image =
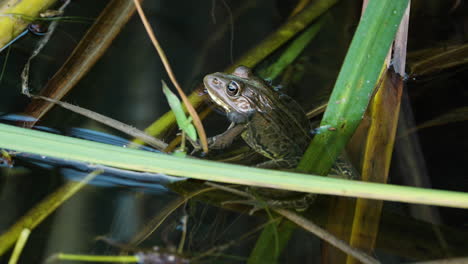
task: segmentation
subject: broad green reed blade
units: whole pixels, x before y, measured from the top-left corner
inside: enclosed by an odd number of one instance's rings
[[[370,0],[359,24],[338,77],[319,129],[319,133],[313,139],[298,167],[299,171],[315,173],[321,175],[327,175],[337,156],[341,153],[362,119],[374,91],[384,60],[393,41],[403,15],[408,4],[408,0]]]
[[[423,204],[464,208],[468,208],[468,193],[400,186],[356,181],[281,171],[276,171],[189,158],[174,157],[169,155],[115,146],[28,129],[0,124],[0,148],[52,157],[106,165],[129,170],[152,172],[212,181],[263,187],[269,187],[302,192],[345,196]]]

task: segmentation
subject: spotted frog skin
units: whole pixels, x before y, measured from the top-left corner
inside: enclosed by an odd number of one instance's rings
[[[204,84],[212,100],[226,111],[228,119],[233,123],[224,133],[209,139],[210,148],[223,148],[229,145],[239,134],[250,147],[270,160],[256,166],[267,168],[291,168],[296,166],[310,141],[310,124],[302,108],[291,98],[276,91],[260,78],[256,77],[248,67],[238,66],[231,75],[219,72],[206,75],[204,79]]]

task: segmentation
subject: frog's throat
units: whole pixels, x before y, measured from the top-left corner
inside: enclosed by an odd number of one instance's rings
[[[228,114],[230,111],[230,109],[228,105],[217,96],[210,91],[210,89],[207,89],[208,93],[210,97],[213,101],[224,109]]]

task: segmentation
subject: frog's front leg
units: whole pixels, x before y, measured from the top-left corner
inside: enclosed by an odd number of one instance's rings
[[[228,147],[232,144],[233,140],[241,134],[245,129],[246,125],[244,124],[239,124],[231,123],[231,124],[226,131],[221,134],[208,138],[208,145],[210,149],[223,149]]]
[[[239,124],[231,123],[231,124],[226,131],[221,134],[211,137],[207,139],[208,143],[208,148],[211,149],[223,149],[229,147],[232,143],[234,139],[242,133],[245,129],[246,124]],[[194,149],[192,153],[195,152],[199,151],[201,148],[199,141],[193,141],[188,138],[192,145],[193,145]]]

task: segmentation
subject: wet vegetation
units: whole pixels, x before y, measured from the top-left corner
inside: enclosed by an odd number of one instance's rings
[[[132,0],[92,1],[44,1],[36,8],[22,9],[22,4],[32,6],[27,0],[12,5],[6,0],[0,4],[1,87],[3,93],[0,99],[0,145],[3,165],[0,169],[0,262],[36,263],[42,261],[120,261],[150,263],[394,263],[468,257],[467,199],[468,97],[466,87],[468,23],[467,2],[458,0],[412,0],[406,14],[407,0],[370,0],[368,13],[362,14],[362,1],[315,0],[287,1],[143,1],[142,7],[173,71],[168,73],[165,61],[155,49]],[[204,135],[195,121],[201,145],[191,158],[193,148],[188,139],[195,142],[194,114],[184,114],[175,95],[163,90],[161,79],[176,93],[175,78],[188,97],[177,96],[197,109],[208,137],[222,133],[229,125],[226,115],[207,96],[202,83],[205,75],[215,72],[231,72],[238,65],[246,65],[276,89],[297,101],[307,113],[314,128],[312,141],[296,169],[269,171],[251,167],[266,160],[238,139],[229,148],[201,154]],[[307,196],[307,205],[299,210],[281,207],[258,186],[321,194]],[[358,176],[349,181],[345,175],[326,177],[344,151],[347,164],[351,164]],[[100,117],[86,109],[123,122],[104,124]],[[149,139],[132,127],[142,130],[157,139]],[[295,192],[292,197],[302,199],[305,194]],[[366,185],[357,181],[381,183]]]

